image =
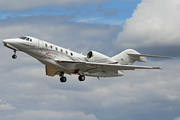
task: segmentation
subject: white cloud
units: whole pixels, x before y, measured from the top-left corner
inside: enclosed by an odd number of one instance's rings
[[[108,49],[110,49],[106,51],[111,52],[111,41],[108,40],[115,40],[116,38],[117,37],[113,34],[117,34],[121,29],[122,28],[117,26],[101,25],[90,25],[82,23],[83,24],[79,23],[68,22],[69,18],[66,16],[58,16],[50,17],[52,16],[47,17],[43,16],[38,16],[40,17],[28,17],[12,19],[4,20],[0,20],[2,21],[0,24],[2,25],[0,28],[0,33],[2,34],[0,37],[2,40],[7,38],[18,37],[23,35],[27,35],[36,37],[43,40],[59,45],[66,48],[71,48],[72,50],[77,49],[79,50],[76,52],[83,52],[85,55],[88,51],[91,45],[91,49],[97,49],[101,50],[99,46],[96,44],[97,40],[99,40],[100,44]],[[68,44],[72,42],[73,40],[73,44]],[[108,46],[105,44],[109,44]],[[24,62],[25,64],[25,60],[23,60]]]
[[[27,120],[38,119],[49,120],[49,119],[53,120],[57,120],[61,119],[66,120],[76,119],[81,120],[99,120],[92,114],[87,114],[87,115],[82,112],[67,112],[55,111],[41,110],[37,111],[31,110],[25,110],[20,113],[18,113],[11,115],[2,116],[0,115],[1,119],[3,116],[3,120],[8,120],[12,119],[17,120],[21,120],[25,119]]]
[[[1,113],[3,111],[9,111],[17,109],[16,108],[15,106],[14,108],[11,104],[6,102],[7,101],[0,100],[0,109]]]
[[[179,35],[180,27],[180,15],[179,17],[180,11],[180,1],[178,0],[142,0],[142,2],[138,5],[131,18],[127,19],[124,26],[123,27],[123,31],[119,33],[118,39],[117,42],[118,44],[122,44],[123,47],[143,47],[141,46],[147,47],[155,45],[180,45],[179,38],[180,40],[180,33]]]
[[[173,120],[180,120],[180,117],[176,118]]]
[[[179,62],[179,58],[178,60],[160,61],[150,61],[145,65],[159,65],[163,67],[163,70],[144,70],[126,71],[125,76],[121,77],[113,78],[101,78],[100,82],[97,78],[91,78],[87,77],[86,81],[80,83],[77,79],[77,76],[67,76],[68,80],[65,84],[60,83],[58,77],[53,78],[42,75],[44,77],[39,77],[37,72],[33,77],[31,72],[27,72],[26,74],[21,74],[25,71],[30,71],[35,66],[33,62],[32,67],[26,67],[26,70],[18,68],[16,73],[12,72],[9,73],[9,77],[0,77],[5,81],[1,81],[0,87],[1,95],[8,103],[13,105],[16,104],[17,113],[9,113],[5,115],[1,115],[0,117],[5,120],[10,118],[21,120],[28,116],[29,119],[63,119],[67,120],[76,119],[101,119],[105,120],[109,119],[126,118],[132,119],[133,118],[138,119],[138,116],[142,116],[142,112],[148,118],[157,119],[154,117],[148,116],[153,110],[157,112],[152,114],[155,116],[162,112],[166,111],[171,112],[177,111],[176,107],[180,100],[179,87],[180,81],[179,77],[179,73],[174,71],[180,71]],[[5,73],[7,74],[8,71],[2,71],[2,74]],[[11,76],[14,76],[12,81]],[[15,62],[18,63],[18,60]],[[38,67],[41,69],[41,66]]]
[[[80,18],[74,21],[79,22],[85,23],[98,24],[104,24],[113,25],[117,25],[121,26],[125,23],[124,22],[123,20],[116,20],[110,19],[106,20],[100,17],[92,17],[94,18],[90,17],[92,18]]]

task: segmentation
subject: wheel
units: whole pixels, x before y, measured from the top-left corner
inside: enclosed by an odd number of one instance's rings
[[[84,75],[80,75],[78,79],[80,80],[78,81],[85,81],[85,76]]]
[[[66,82],[67,80],[67,78],[65,77],[61,77],[60,80],[60,82]]]
[[[12,55],[12,58],[15,59],[17,58],[17,55],[13,54],[15,55]]]

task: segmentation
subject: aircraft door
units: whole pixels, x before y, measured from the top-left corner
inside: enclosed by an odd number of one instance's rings
[[[42,53],[43,43],[41,40],[38,40],[38,46],[37,53]]]

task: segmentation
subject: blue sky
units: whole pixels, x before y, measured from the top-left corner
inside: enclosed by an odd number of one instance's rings
[[[36,7],[32,9],[16,10],[1,10],[0,18],[2,19],[6,19],[8,17],[13,17],[13,18],[17,17],[36,16],[44,15],[48,16],[61,15],[71,16],[73,17],[71,21],[78,22],[82,22],[96,24],[109,24],[122,26],[124,23],[126,19],[131,17],[134,10],[141,1],[139,0],[126,1],[126,0],[120,1],[122,0],[115,0],[113,1],[108,1],[100,4],[94,5],[95,4],[77,5],[77,4],[66,6],[58,6],[54,5],[53,7],[51,6],[46,7],[42,6]]]
[[[110,78],[102,78],[99,80],[88,76],[84,82],[79,82],[76,75],[65,75],[69,79],[65,84],[59,83],[59,76],[51,77],[45,75],[45,66],[35,59],[22,52],[17,52],[18,59],[14,60],[11,58],[13,51],[5,47],[1,43],[0,48],[1,53],[0,64],[0,118],[4,120],[10,120],[14,119],[21,120],[27,119],[48,120],[57,120],[61,119],[66,120],[139,120],[180,120],[180,92],[180,79],[179,75],[180,67],[180,50],[179,52],[180,44],[180,15],[180,3],[176,0],[83,0],[25,0],[20,0],[16,1],[8,0],[0,1],[0,39],[13,38],[25,35],[32,36],[57,45],[86,55],[89,50],[94,50],[109,56],[113,56],[129,48],[134,49],[143,54],[161,55],[174,57],[174,60],[160,59],[148,59],[148,63],[142,63],[136,62],[135,65],[154,66],[159,66],[163,68],[162,70],[145,70],[125,71],[124,77]]]

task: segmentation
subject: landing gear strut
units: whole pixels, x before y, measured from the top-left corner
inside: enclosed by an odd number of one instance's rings
[[[61,70],[59,77],[60,75],[60,82],[66,82],[67,80],[68,79],[64,76],[64,72],[62,71]]]
[[[16,59],[17,58],[16,51],[17,50],[14,50],[14,54],[12,56],[13,59]]]

